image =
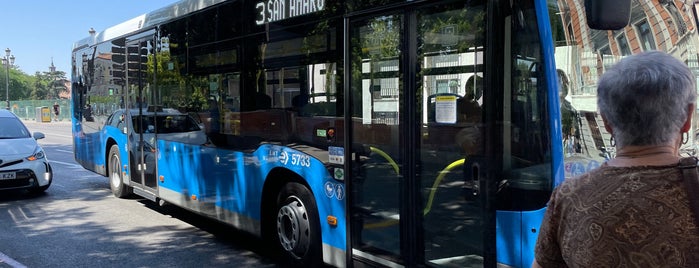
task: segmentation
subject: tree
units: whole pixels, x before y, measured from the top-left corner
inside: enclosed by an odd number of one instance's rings
[[[8,77],[8,70],[2,70],[0,77],[0,81],[3,94],[0,95],[4,96],[2,98],[4,101],[6,91],[9,91],[9,98],[12,102],[12,100],[16,100],[27,99],[30,95],[30,91],[31,77],[26,75],[22,71],[18,69],[18,66],[14,66],[9,69],[9,90],[8,90],[6,81]]]
[[[33,88],[31,94],[31,99],[58,99],[61,92],[68,91],[63,82],[66,78],[66,73],[62,71],[58,71],[38,72],[38,70],[35,74],[34,79],[32,84]]]
[[[31,94],[31,98],[34,99],[48,99],[49,94],[50,94],[49,84],[50,79],[46,74],[47,72],[42,73],[37,71],[35,74],[35,79],[33,85],[33,89]]]
[[[61,92],[67,91],[67,89],[64,83],[63,82],[66,78],[66,73],[62,71],[52,71],[54,72],[50,72],[50,78],[49,87],[51,95],[50,98],[60,99],[59,98]]]

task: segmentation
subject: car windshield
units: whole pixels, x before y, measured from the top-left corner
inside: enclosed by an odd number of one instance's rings
[[[143,120],[143,127],[141,128],[138,123],[138,117],[134,117],[133,122],[135,133],[151,133],[156,132],[156,127],[158,133],[164,134],[169,133],[177,133],[184,132],[199,131],[200,129],[196,122],[190,116],[184,115],[179,115],[165,114],[156,116],[154,121],[154,116],[142,116]]]
[[[0,139],[10,139],[23,138],[27,138],[31,137],[29,132],[25,126],[23,125],[21,121],[16,118],[8,117],[0,117]]]

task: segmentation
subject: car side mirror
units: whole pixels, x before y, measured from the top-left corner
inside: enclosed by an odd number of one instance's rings
[[[34,132],[33,134],[33,138],[36,140],[43,139],[45,138],[45,135],[41,132]]]

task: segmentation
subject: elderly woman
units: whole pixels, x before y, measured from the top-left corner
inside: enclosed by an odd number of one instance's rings
[[[598,105],[605,127],[612,136],[612,143],[617,149],[617,155],[599,168],[588,173],[562,183],[552,194],[540,231],[535,251],[536,257],[533,267],[699,267],[699,229],[694,221],[683,179],[683,175],[678,165],[680,159],[679,146],[686,141],[697,97],[695,85],[695,77],[685,64],[668,54],[653,51],[627,57],[608,70],[601,78],[598,87]]]

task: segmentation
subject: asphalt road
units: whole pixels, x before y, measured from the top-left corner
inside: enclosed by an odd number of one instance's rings
[[[0,268],[11,267],[281,267],[265,249],[267,245],[251,235],[237,231],[231,227],[172,206],[160,207],[150,201],[138,198],[118,199],[112,195],[106,178],[86,170],[73,161],[70,124],[66,122],[39,123],[25,122],[30,130],[43,132],[47,138],[40,140],[54,169],[54,182],[45,194],[31,195],[24,192],[0,191]]]

